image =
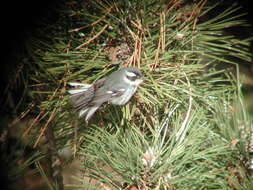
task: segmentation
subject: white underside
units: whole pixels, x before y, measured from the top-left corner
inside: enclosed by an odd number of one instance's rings
[[[143,80],[142,79],[138,79],[134,81],[129,80],[127,77],[124,77],[123,79],[126,83],[130,84],[131,87],[127,88],[125,92],[123,93],[124,94],[118,97],[114,97],[111,99],[111,103],[117,105],[123,105],[127,103],[134,94],[136,91],[139,84],[143,82]]]
[[[137,86],[133,86],[135,87],[129,88],[123,93],[124,94],[118,97],[115,97],[111,99],[111,103],[117,105],[123,105],[127,103],[133,95],[137,89]]]

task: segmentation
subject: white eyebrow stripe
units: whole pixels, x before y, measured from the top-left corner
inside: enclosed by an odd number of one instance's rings
[[[143,81],[143,79],[137,79],[134,81],[129,80],[127,77],[123,77],[124,82],[125,82],[131,85],[136,86],[142,83]]]
[[[137,75],[133,72],[130,72],[126,71],[126,75],[130,77],[135,77]]]
[[[115,93],[112,91],[107,91],[106,93],[111,94]]]
[[[124,89],[120,89],[117,91],[123,92],[126,90]]]

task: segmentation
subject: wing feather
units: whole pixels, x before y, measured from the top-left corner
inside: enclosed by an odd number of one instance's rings
[[[95,95],[92,100],[89,104],[89,106],[100,105],[104,103],[104,102],[111,101],[112,98],[118,97],[122,95],[122,94],[126,91],[121,89],[112,91],[110,90],[111,91],[106,91],[103,89],[98,89],[100,90],[96,91]]]
[[[80,110],[86,107],[92,100],[94,96],[94,90],[95,92],[94,86],[92,86],[87,89],[86,88],[83,92],[80,88],[80,91],[71,95],[70,98],[71,102],[72,102],[75,109]]]
[[[75,87],[79,86],[82,88],[73,89],[68,91],[71,95],[70,94],[70,99],[73,104],[73,106],[78,112],[79,110],[79,117],[81,117],[85,116],[85,119],[87,123],[88,121],[96,111],[103,103],[111,100],[112,98],[119,97],[124,94],[125,90],[124,88],[121,88],[117,90],[109,88],[105,88],[104,85],[106,78],[101,78],[103,79],[98,80],[94,85],[78,83],[73,82],[68,84]]]

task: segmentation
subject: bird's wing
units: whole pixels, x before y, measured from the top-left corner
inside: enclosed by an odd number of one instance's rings
[[[74,108],[77,110],[82,110],[87,108],[87,106],[89,106],[93,99],[95,95],[97,90],[101,88],[104,84],[106,78],[103,78],[99,80],[94,84],[86,84],[74,82],[67,83],[70,85],[76,87],[80,87],[82,88],[78,88],[67,91],[71,94],[70,99],[73,104]]]
[[[121,96],[125,91],[125,89],[121,88],[122,89],[112,90],[107,90],[103,89],[96,91],[95,95],[93,99],[90,104],[93,105],[95,105],[100,104],[100,105],[105,102],[110,101],[112,98]]]
[[[94,86],[93,85],[91,86],[87,89],[77,89],[76,88],[75,93],[73,93],[70,97],[70,99],[73,104],[75,109],[79,110],[83,108],[88,105],[89,102],[93,99],[95,90]],[[74,91],[73,89],[72,92]]]

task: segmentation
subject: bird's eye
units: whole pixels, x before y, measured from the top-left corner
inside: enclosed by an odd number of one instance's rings
[[[140,73],[136,71],[126,71],[126,76],[130,81],[134,81],[141,78],[141,73]]]
[[[127,75],[127,78],[132,81],[135,81],[137,78],[136,74],[135,76],[131,76]]]

